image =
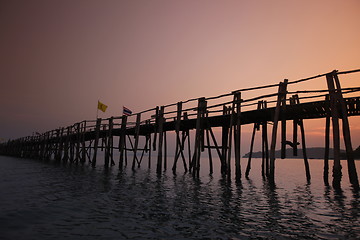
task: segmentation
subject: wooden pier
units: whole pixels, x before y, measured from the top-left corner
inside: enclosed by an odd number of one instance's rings
[[[250,142],[250,153],[246,166],[245,177],[249,176],[251,169],[251,160],[256,132],[261,130],[262,166],[261,176],[273,183],[275,179],[275,151],[279,128],[280,134],[281,158],[286,158],[286,146],[291,147],[296,157],[298,145],[302,146],[306,178],[310,183],[311,177],[306,151],[304,120],[325,118],[324,147],[324,183],[328,184],[330,135],[332,135],[334,153],[332,186],[336,188],[340,187],[342,175],[342,167],[340,161],[340,119],[342,124],[342,133],[346,152],[349,178],[352,185],[358,189],[359,185],[353,154],[348,117],[360,115],[360,96],[355,96],[360,91],[360,87],[342,88],[340,84],[339,75],[359,74],[360,70],[341,72],[336,71],[295,81],[285,80],[277,84],[237,90],[230,93],[208,98],[203,97],[153,108],[132,115],[78,122],[73,125],[53,130],[37,135],[20,138],[0,144],[0,154],[13,156],[48,160],[53,159],[58,162],[84,164],[88,162],[95,168],[99,149],[104,151],[105,168],[116,165],[121,169],[128,165],[134,170],[147,162],[147,167],[151,167],[152,151],[157,151],[156,170],[160,177],[170,163],[167,152],[167,133],[173,132],[175,136],[175,155],[171,162],[174,175],[178,170],[178,164],[182,164],[182,170],[190,173],[195,177],[199,177],[201,164],[207,164],[199,160],[204,151],[208,152],[210,174],[213,174],[213,153],[218,156],[220,163],[220,173],[230,181],[232,172],[232,158],[235,162],[235,179],[240,182],[241,176],[241,151],[249,151],[241,148],[241,125],[254,124]],[[289,90],[289,87],[301,89],[301,84],[310,81],[324,81],[328,89],[316,90]],[[269,93],[245,99],[243,94],[256,91],[269,89]],[[292,121],[292,139],[287,139],[286,130],[288,121]],[[221,137],[215,135],[213,128],[221,128]],[[119,152],[118,159],[114,159],[114,150]],[[301,139],[301,143],[298,142],[298,129]],[[268,135],[270,129],[270,140]]]

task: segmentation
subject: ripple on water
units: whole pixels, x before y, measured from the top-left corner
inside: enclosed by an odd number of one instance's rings
[[[0,225],[1,239],[144,239],[300,239],[355,239],[360,237],[359,216],[359,194],[344,184],[343,191],[337,191],[323,186],[321,178],[322,169],[312,169],[313,177],[311,184],[307,184],[302,174],[295,170],[304,162],[295,160],[285,162],[285,168],[277,167],[276,187],[272,188],[256,174],[260,165],[255,158],[250,179],[243,179],[240,184],[233,181],[229,183],[218,175],[209,176],[205,174],[198,180],[194,180],[190,174],[179,174],[174,176],[169,172],[159,179],[153,170],[139,169],[134,173],[128,168],[123,173],[115,169],[105,170],[100,167],[93,169],[86,166],[62,166],[44,163],[34,160],[0,157],[0,175],[4,179],[0,183]]]

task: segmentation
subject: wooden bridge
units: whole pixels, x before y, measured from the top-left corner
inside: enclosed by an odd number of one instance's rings
[[[236,180],[240,180],[241,176],[240,159],[241,141],[241,126],[247,124],[253,124],[253,130],[250,142],[250,153],[245,174],[247,178],[250,172],[255,133],[261,129],[262,157],[262,176],[273,183],[275,176],[275,149],[279,124],[281,133],[281,158],[285,158],[285,150],[287,145],[293,149],[293,154],[297,157],[298,135],[299,129],[307,181],[311,178],[306,151],[305,134],[303,120],[310,119],[326,118],[324,137],[325,148],[324,159],[324,182],[328,185],[330,131],[330,126],[332,121],[332,134],[334,154],[333,167],[333,186],[339,189],[342,175],[340,160],[340,141],[339,118],[342,122],[343,138],[345,144],[350,182],[355,187],[359,187],[358,179],[353,154],[348,117],[360,115],[360,96],[355,95],[360,91],[360,87],[342,88],[338,76],[342,75],[359,73],[360,69],[358,70],[340,72],[336,71],[304,79],[293,81],[285,80],[277,84],[237,90],[230,93],[214,97],[193,99],[150,109],[132,115],[78,122],[71,126],[60,128],[36,135],[21,138],[9,141],[0,145],[0,154],[39,159],[60,161],[71,163],[82,163],[89,162],[95,168],[99,149],[105,151],[105,168],[118,163],[120,170],[130,162],[133,170],[142,164],[145,154],[148,158],[148,167],[151,166],[152,151],[157,151],[157,157],[156,168],[159,175],[167,168],[167,132],[173,132],[175,136],[175,156],[172,163],[172,171],[176,173],[179,158],[181,160],[185,172],[189,171],[194,177],[199,177],[201,152],[208,151],[210,173],[213,173],[213,150],[218,155],[221,165],[221,174],[230,180],[232,159],[235,161],[235,172]],[[304,90],[290,91],[288,87],[293,86],[301,90],[301,83],[324,79],[328,89]],[[243,93],[268,90],[274,88],[278,90],[251,98],[243,99]],[[292,121],[292,139],[286,139],[286,125],[288,121]],[[221,139],[213,133],[213,128],[221,128]],[[119,151],[119,160],[114,159],[114,150]],[[267,135],[271,131],[270,142]],[[190,137],[194,138],[191,146]],[[269,123],[273,128],[268,130]],[[132,153],[129,157],[128,152]]]

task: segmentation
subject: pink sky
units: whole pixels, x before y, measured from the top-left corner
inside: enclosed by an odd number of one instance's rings
[[[215,96],[242,88],[277,83],[285,78],[293,80],[337,70],[350,70],[360,68],[360,1],[355,0],[249,1],[160,1],[156,0],[128,1],[89,0],[15,1],[0,1],[0,77],[2,85],[0,89],[0,99],[3,104],[0,122],[0,138],[15,138],[30,135],[35,131],[42,132],[62,126],[66,126],[85,119],[95,119],[98,99],[109,106],[107,112],[99,115],[104,118],[121,115],[123,104],[135,112],[192,98]],[[323,121],[305,121],[309,146],[323,146]],[[359,117],[351,119],[354,147],[360,145]],[[354,78],[344,82],[343,86],[359,86],[360,73]],[[320,83],[315,82],[309,87],[320,87]]]

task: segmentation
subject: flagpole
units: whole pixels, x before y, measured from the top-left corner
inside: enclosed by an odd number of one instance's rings
[[[99,105],[99,100],[98,98],[98,103],[96,117],[96,121],[98,119],[98,115]]]

